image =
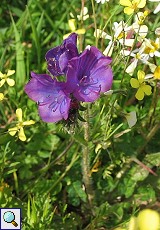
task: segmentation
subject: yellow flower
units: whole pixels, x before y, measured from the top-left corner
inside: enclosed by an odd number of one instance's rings
[[[137,21],[139,25],[143,25],[144,22],[146,18],[149,14],[149,11],[147,10],[143,12],[138,12],[136,16],[136,21]]]
[[[125,6],[124,11],[125,14],[129,15],[133,13],[135,11],[137,11],[137,9],[142,8],[146,5],[146,0],[131,0],[133,1],[129,0],[120,0],[120,5]]]
[[[137,75],[138,79],[132,78],[131,77],[130,83],[133,88],[137,88],[138,89],[135,95],[135,96],[138,100],[142,100],[143,99],[145,94],[148,95],[150,95],[152,93],[151,89],[152,89],[150,85],[146,85],[146,83],[144,81],[145,73],[143,71],[139,70]]]
[[[139,230],[158,230],[160,225],[160,218],[159,213],[153,210],[149,209],[145,209],[141,211],[140,211],[138,216],[137,219]]]
[[[63,39],[66,39],[70,34],[74,32],[78,34],[85,34],[85,29],[84,28],[80,29],[76,29],[76,20],[74,19],[70,19],[68,22],[69,27],[71,31],[71,33],[65,34],[63,37]]]
[[[23,127],[26,126],[31,125],[35,123],[35,121],[31,120],[27,121],[23,121],[22,118],[22,110],[23,109],[19,108],[16,110],[16,114],[18,121],[17,125],[14,127],[9,129],[8,131],[11,136],[14,136],[18,131],[18,136],[21,141],[25,141],[26,139],[26,138]]]
[[[0,187],[0,192],[4,192],[6,188],[9,188],[9,185],[7,183],[3,182],[1,182]]]
[[[4,98],[4,94],[2,93],[0,93],[0,100],[1,102]]]
[[[129,222],[128,229],[129,230],[137,230],[138,229],[137,224],[137,218],[132,216]]]
[[[1,78],[0,83],[0,87],[2,87],[3,86],[6,81],[9,86],[14,86],[15,85],[15,81],[12,79],[8,77],[12,75],[15,73],[15,70],[8,70],[7,74],[2,74],[4,73],[0,72],[0,80]]]
[[[160,79],[160,66],[157,66],[154,72],[154,74],[153,74],[155,79]]]

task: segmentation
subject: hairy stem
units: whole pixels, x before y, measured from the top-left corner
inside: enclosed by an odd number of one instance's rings
[[[90,167],[89,144],[89,107],[88,105],[85,118],[86,122],[84,124],[84,138],[86,142],[86,146],[83,146],[82,161],[82,166],[83,180],[85,187],[88,199],[88,200],[90,207],[91,213],[94,215],[93,201],[94,197],[94,192],[92,186],[92,181],[90,171]]]

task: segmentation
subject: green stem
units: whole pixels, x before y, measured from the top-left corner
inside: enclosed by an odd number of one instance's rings
[[[159,129],[160,127],[160,123],[159,123],[155,125],[151,130],[147,136],[145,141],[144,146],[143,144],[140,148],[139,147],[137,151],[139,155],[141,153],[142,153],[146,146],[156,133]]]
[[[93,16],[94,22],[94,26],[96,38],[95,45],[97,48],[98,44],[97,31],[97,25],[96,18],[95,7],[94,2],[95,1],[91,0],[92,6]]]
[[[13,171],[13,176],[15,184],[15,186],[16,194],[19,195],[19,188],[18,183],[18,179],[16,171],[14,173]]]
[[[157,80],[154,88],[152,100],[151,105],[149,111],[151,111],[149,115],[149,127],[152,127],[153,125],[153,119],[155,116],[156,109],[158,101],[157,92]]]
[[[52,190],[57,186],[70,170],[75,162],[76,162],[79,157],[77,154],[78,153],[75,153],[72,158],[71,162],[70,163],[66,168],[64,172],[65,173],[62,173],[60,177],[58,179],[46,192],[47,194],[51,192],[51,190]]]
[[[94,215],[93,201],[94,197],[94,192],[92,186],[92,181],[90,171],[90,164],[89,147],[89,106],[87,106],[86,114],[85,118],[86,122],[84,124],[84,138],[87,144],[85,145],[87,146],[83,146],[82,161],[82,166],[83,180],[85,187],[87,195],[90,208],[92,215]]]

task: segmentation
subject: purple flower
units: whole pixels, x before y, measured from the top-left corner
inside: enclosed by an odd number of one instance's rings
[[[110,57],[105,57],[97,48],[92,46],[79,55],[76,44],[77,40],[77,34],[73,33],[67,38],[63,41],[62,45],[56,47],[50,50],[46,54],[46,59],[48,66],[48,70],[52,75],[57,76],[65,74],[66,78],[66,82],[60,82],[50,76],[46,74],[37,74],[33,72],[31,74],[31,80],[27,83],[25,87],[25,91],[30,98],[38,103],[39,114],[43,121],[48,122],[57,122],[61,120],[67,120],[72,124],[79,115],[78,111],[80,108],[80,101],[85,102],[93,102],[99,97],[101,92],[105,92],[109,90],[112,85],[113,75],[111,67],[109,66],[112,61]]]
[[[72,93],[75,98],[80,101],[87,102],[92,102],[96,100],[100,95],[101,92],[105,92],[109,90],[110,89],[112,85],[113,75],[111,68],[109,65],[111,63],[112,59],[109,57],[105,57],[97,48],[92,46],[91,48],[85,50],[79,57],[75,57],[71,59],[68,63],[67,78],[66,86],[67,86],[66,90],[70,93]]]
[[[65,89],[65,83],[61,82],[57,82],[56,80],[51,78],[49,75],[45,74],[37,74],[33,72],[31,73],[32,79],[27,83],[25,87],[25,91],[27,94],[32,100],[37,102],[39,109],[39,114],[43,121],[48,122],[56,122],[65,119],[65,121],[68,117],[71,99],[69,98],[69,94],[65,92],[64,87]]]
[[[47,52],[45,57],[48,65],[48,69],[50,73],[54,76],[57,76],[62,75],[66,73],[68,61],[74,57],[78,56],[78,52],[76,44],[77,42],[77,34],[73,33],[68,37],[68,38],[63,41],[62,45],[56,47],[52,49]]]

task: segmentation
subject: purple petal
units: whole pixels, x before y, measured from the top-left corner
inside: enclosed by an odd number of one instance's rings
[[[97,80],[98,86],[100,83],[101,88],[101,92],[105,92],[111,89],[113,79],[113,75],[112,70],[110,66],[108,66],[108,60],[109,62],[108,58],[104,57],[105,58],[100,58],[97,62],[97,63],[90,72],[90,78],[95,80],[94,81],[96,82],[96,78]]]
[[[57,122],[63,119],[67,120],[69,113],[70,103],[71,99],[64,94],[63,91],[60,91],[56,98],[52,98],[50,99],[52,100],[45,104],[40,103],[39,106],[39,114],[43,121],[48,122]]]
[[[65,87],[65,83],[61,83],[54,80],[48,75],[44,74],[36,74],[32,72],[31,75],[32,76],[31,80],[27,83],[25,87],[25,91],[30,98],[35,101],[36,101],[39,107],[39,114],[44,122],[56,122],[60,120],[65,119],[65,121],[68,117],[71,98],[70,100],[69,95],[64,92],[63,88]]]
[[[52,49],[47,52],[45,57],[48,65],[48,69],[51,74],[55,76],[63,75],[66,71],[68,61],[74,57],[78,56],[78,52],[76,44],[77,40],[77,34],[73,33],[68,37],[68,38],[63,41],[62,45],[56,47]]]
[[[91,102],[95,101],[100,95],[101,92],[105,92],[111,88],[112,84],[113,76],[111,68],[109,65],[111,62],[111,58],[107,57],[106,57],[95,47],[91,47],[90,49],[86,49],[79,57],[72,58],[69,62],[68,64],[67,79],[67,84],[66,82],[68,92],[73,93],[74,97],[80,101]]]

